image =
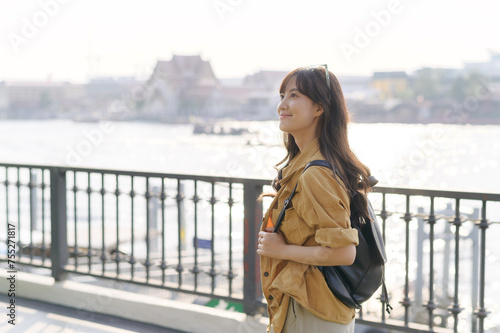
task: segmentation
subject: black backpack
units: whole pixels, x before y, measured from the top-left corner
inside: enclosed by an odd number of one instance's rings
[[[331,291],[342,303],[351,308],[360,309],[362,303],[366,301],[382,286],[386,305],[386,311],[389,312],[392,308],[389,304],[387,292],[384,281],[384,265],[386,261],[386,257],[383,239],[378,224],[376,216],[370,202],[368,200],[368,211],[371,221],[366,221],[362,223],[351,215],[351,227],[358,230],[359,244],[356,248],[356,257],[354,263],[348,266],[318,266],[324,275],[326,281]],[[296,192],[297,184],[288,198],[284,201],[284,206],[278,217],[274,232],[277,232],[282,221],[285,215],[285,210]],[[316,160],[307,164],[303,171],[304,172],[311,166],[324,166],[336,171],[327,161],[321,160]],[[377,183],[375,178],[371,177],[372,186]]]

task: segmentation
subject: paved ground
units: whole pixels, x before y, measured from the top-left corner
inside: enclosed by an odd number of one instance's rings
[[[15,326],[8,323],[9,317],[7,316],[10,299],[4,295],[0,295],[0,333],[15,333],[19,332],[26,333],[116,333],[130,333],[134,332],[145,333],[190,333],[171,329],[168,329],[154,325],[145,324],[121,318],[69,308],[57,305],[20,298],[16,298],[16,315]],[[356,333],[375,333],[386,332],[383,330],[372,329],[360,325],[356,325],[355,330]]]
[[[9,332],[15,333],[19,332],[26,333],[53,333],[57,332],[64,333],[82,332],[97,333],[128,333],[132,332],[149,333],[157,332],[174,333],[185,333],[180,331],[167,329],[158,326],[139,323],[121,318],[83,311],[31,300],[19,298],[15,298],[16,306],[16,316],[15,325],[8,324],[9,317],[7,316],[10,299],[4,295],[0,295],[0,333]]]

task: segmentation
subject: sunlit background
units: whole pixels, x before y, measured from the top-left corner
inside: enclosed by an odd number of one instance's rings
[[[279,84],[288,71],[301,66],[324,64],[338,77],[354,122],[349,127],[350,142],[354,151],[384,186],[492,193],[499,193],[500,166],[500,3],[490,0],[426,0],[344,1],[184,0],[180,1],[126,0],[58,0],[16,1],[0,0],[0,163],[25,164],[264,179],[275,178],[275,166],[285,155],[276,116]],[[402,283],[404,238],[401,219],[395,214],[388,240],[393,242],[390,281]],[[488,328],[500,327],[498,297],[500,286],[497,282],[488,285],[487,309],[493,313],[488,318]],[[498,249],[488,250],[489,272],[498,272]],[[462,212],[479,212],[480,202],[463,202]],[[452,215],[452,202],[438,201],[435,209]],[[490,202],[488,217],[500,221],[500,208]],[[499,235],[495,224],[488,232],[488,245]],[[448,233],[436,241],[441,250],[449,244]],[[448,280],[443,278],[442,295],[450,305],[446,287]],[[389,201],[400,214],[405,202]],[[467,319],[461,319],[461,331],[469,329]],[[451,232],[450,225],[442,219],[443,232]],[[225,226],[226,220],[219,214],[217,224]],[[472,311],[470,307],[460,315],[466,318]],[[242,209],[235,216],[242,218]]]
[[[467,62],[482,62],[490,60],[490,51],[500,52],[500,46],[494,32],[500,31],[500,22],[497,16],[500,6],[497,2],[488,0],[470,1],[412,1],[408,0],[392,1],[267,1],[261,0],[119,1],[72,0],[58,1],[13,1],[1,0],[0,20],[2,28],[0,74],[0,80],[46,80],[82,83],[99,76],[130,76],[148,78],[157,60],[168,60],[175,54],[200,54],[205,60],[209,60],[217,77],[242,77],[264,69],[286,71],[299,66],[328,62],[333,73],[370,75],[375,71],[413,71],[423,67],[461,68]],[[349,49],[348,44],[358,50],[346,59],[343,49]],[[359,31],[368,32],[368,41],[356,40]],[[32,34],[27,26],[27,21],[36,26]],[[41,11],[50,14],[46,21]],[[16,36],[24,38],[16,43]]]

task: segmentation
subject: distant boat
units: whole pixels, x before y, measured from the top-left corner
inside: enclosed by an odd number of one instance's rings
[[[71,119],[75,122],[82,122],[93,123],[97,123],[103,120],[102,118],[94,114],[77,114]]]
[[[200,134],[223,135],[241,135],[248,132],[248,129],[243,128],[231,126],[230,124],[220,124],[206,123],[204,124],[200,123],[196,123],[193,128],[193,134]]]

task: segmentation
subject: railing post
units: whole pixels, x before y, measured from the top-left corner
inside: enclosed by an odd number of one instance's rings
[[[429,254],[429,298],[426,307],[428,311],[428,319],[429,331],[434,331],[434,310],[438,307],[434,301],[435,290],[434,265],[435,252],[434,248],[435,232],[434,234],[436,221],[434,203],[435,198],[432,195],[430,198],[430,209],[428,218],[427,222],[429,225],[429,245],[430,249]]]
[[[417,268],[416,279],[414,287],[414,303],[416,308],[419,309],[422,305],[422,296],[424,284],[423,271],[423,253],[424,243],[426,236],[424,228],[424,220],[421,216],[416,220],[418,221],[417,238],[417,251]],[[417,211],[420,216],[424,213],[424,208],[419,206]]]
[[[479,258],[480,254],[479,245],[479,229],[475,225],[471,232],[472,246],[472,273],[471,300],[473,312],[478,306],[479,277]],[[474,314],[471,319],[471,325],[472,323],[471,332],[473,333],[477,333],[477,318]],[[473,219],[479,219],[479,209],[474,207],[473,213],[471,217]]]
[[[37,204],[38,200],[36,187],[37,181],[37,175],[32,173],[30,173],[30,209],[31,233],[31,235],[34,230],[38,231],[41,229],[38,220],[37,214],[38,210]],[[30,245],[33,246],[32,242]]]
[[[257,197],[262,191],[262,186],[251,182],[246,182],[244,185],[244,297],[243,304],[244,312],[249,315],[256,314],[258,307],[258,302],[262,296],[260,276],[260,267],[258,255],[256,252],[257,248],[258,234],[262,218],[262,204],[257,202]]]
[[[479,306],[474,313],[478,318],[478,333],[484,333],[485,329],[484,324],[485,319],[489,313],[485,307],[485,300],[486,278],[486,231],[490,224],[486,217],[486,209],[487,201],[485,198],[482,203],[481,214],[481,219],[478,225],[480,231],[481,245],[480,249],[480,253],[479,290]]]
[[[443,273],[441,293],[442,293],[441,297],[444,299],[449,300],[449,277],[450,257],[451,245],[450,245],[452,234],[450,227],[447,222],[444,227],[443,237],[445,242],[444,251],[443,255],[444,259],[442,265],[443,269]]]
[[[403,217],[403,218],[406,223],[405,234],[405,275],[404,298],[400,303],[405,308],[404,319],[404,323],[405,327],[409,327],[410,317],[410,309],[412,302],[409,297],[410,291],[409,271],[410,261],[410,223],[413,218],[412,214],[410,212],[410,195],[406,195],[406,212]]]
[[[58,281],[64,280],[68,274],[63,269],[67,263],[68,259],[67,228],[66,219],[66,171],[63,169],[55,167],[56,168],[50,168],[51,214],[51,242],[50,251],[52,270],[52,276]]]
[[[150,231],[153,236],[150,240],[151,252],[157,254],[159,251],[159,241],[158,236],[160,233],[158,226],[158,212],[160,209],[160,198],[161,191],[159,186],[153,186],[152,191],[152,197],[149,202],[148,212],[149,216],[150,226]]]

